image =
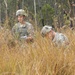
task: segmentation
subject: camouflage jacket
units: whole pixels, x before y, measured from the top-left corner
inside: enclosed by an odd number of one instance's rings
[[[53,41],[57,46],[63,46],[61,45],[66,46],[69,41],[68,40],[68,39],[64,34],[60,33],[56,33],[54,38]]]
[[[30,36],[33,37],[34,35],[34,29],[32,25],[33,24],[28,23],[30,22],[25,22],[25,24],[24,25],[18,22],[18,23],[15,24],[12,29],[12,33],[16,39],[25,39]]]

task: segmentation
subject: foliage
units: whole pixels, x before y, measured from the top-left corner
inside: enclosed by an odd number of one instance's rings
[[[38,17],[37,18],[37,23],[41,25],[40,22],[41,21],[43,21],[40,19],[45,18],[44,19],[45,24],[52,24],[54,22],[53,17],[55,16],[57,19],[57,21],[59,25],[59,27],[62,23],[62,21],[64,26],[64,13],[62,12],[66,11],[68,15],[69,13],[70,15],[68,16],[73,17],[74,17],[74,10],[72,5],[73,5],[74,2],[75,4],[74,0],[64,0],[66,1],[62,0],[35,0],[36,2],[36,11],[37,9],[36,13],[37,11],[37,16],[40,16]],[[8,9],[6,9],[5,5],[4,0],[0,0],[0,6],[1,4],[0,9],[1,22],[4,23],[6,19],[6,13],[5,15],[6,11],[7,10],[7,15],[9,19],[9,22],[11,27],[10,28],[13,26],[15,21],[14,20],[16,19],[15,14],[16,10],[20,8],[24,8],[22,9],[27,8],[27,10],[29,13],[29,17],[30,17],[30,13],[32,13],[34,15],[35,14],[34,11],[34,0],[7,0],[7,8]],[[34,18],[36,17],[33,17],[31,18],[34,22]],[[42,15],[42,18],[41,17]]]
[[[53,21],[54,11],[54,10],[49,4],[45,4],[42,8],[42,12],[45,22],[49,24],[53,24],[51,22]]]

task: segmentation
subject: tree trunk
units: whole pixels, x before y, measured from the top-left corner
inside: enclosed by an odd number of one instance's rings
[[[73,11],[72,0],[69,0],[70,10],[70,16],[71,18],[74,17]]]
[[[5,5],[6,9],[5,12],[6,16],[6,20],[8,16],[7,9],[8,9],[7,4],[7,0],[4,0]]]
[[[18,9],[22,9],[22,0],[17,0],[18,2]]]
[[[74,19],[75,15],[75,0],[69,0],[70,10],[70,17],[73,18],[73,26],[75,26],[75,17]]]
[[[24,0],[22,0],[22,10],[24,7]]]
[[[1,1],[0,3],[0,27],[1,25]]]
[[[36,1],[34,0],[34,7],[35,19],[35,26],[36,24],[35,28],[36,26],[36,32],[37,30],[37,25],[36,14]]]

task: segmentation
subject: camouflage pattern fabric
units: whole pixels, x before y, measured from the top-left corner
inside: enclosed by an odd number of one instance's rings
[[[68,42],[68,38],[63,34],[61,33],[57,33],[57,31],[53,40],[54,43],[58,46],[63,46],[61,45],[66,46]]]
[[[18,22],[18,23],[15,24],[15,26],[13,26],[12,30],[13,36],[17,39],[22,40],[20,39],[25,39],[30,36],[33,37],[34,35],[34,29],[32,25],[33,24],[28,23],[30,22],[25,22],[25,24],[24,25]]]

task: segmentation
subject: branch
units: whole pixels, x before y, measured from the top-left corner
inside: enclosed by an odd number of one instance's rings
[[[7,0],[4,0],[4,2],[7,9]]]

